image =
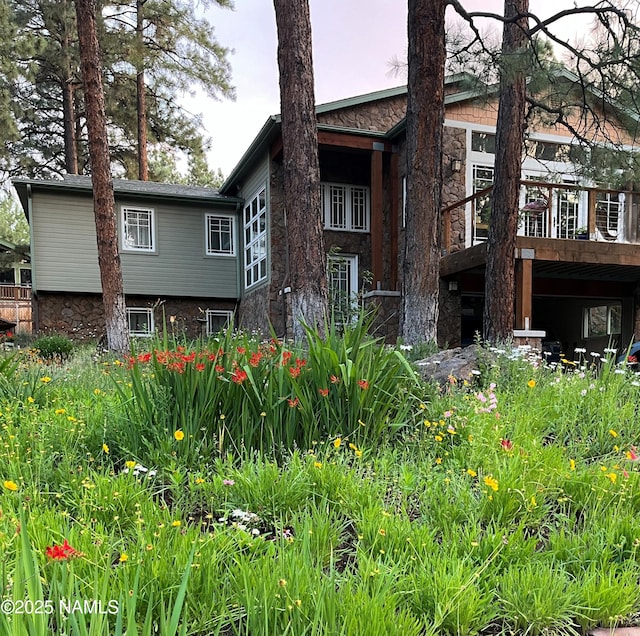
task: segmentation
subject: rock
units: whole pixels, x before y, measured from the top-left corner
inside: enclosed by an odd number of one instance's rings
[[[450,375],[459,381],[470,380],[474,377],[474,371],[478,371],[478,359],[482,348],[476,344],[463,348],[459,347],[442,351],[427,358],[415,362],[416,370],[423,379],[427,381],[433,380],[442,385],[448,384]]]

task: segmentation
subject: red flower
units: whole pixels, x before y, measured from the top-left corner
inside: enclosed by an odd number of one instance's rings
[[[243,382],[248,378],[247,374],[244,370],[240,369],[236,369],[232,375],[231,378],[233,382],[237,384],[241,384]]]
[[[249,364],[253,367],[257,367],[261,359],[262,355],[260,352],[253,352],[251,356],[249,362]]]
[[[196,370],[200,372],[204,371],[205,369],[205,364],[203,363],[197,363],[195,366]]]
[[[215,371],[218,373],[222,373],[225,371],[225,367],[222,365],[217,364],[216,366],[215,364]]]
[[[299,368],[306,366],[307,362],[307,360],[306,359],[302,359],[296,358],[296,366],[301,367]]]
[[[195,352],[190,353],[192,354],[186,355],[182,355],[181,357],[183,361],[187,363],[192,362],[195,360],[196,354]]]
[[[511,440],[505,439],[501,439],[500,443],[503,449],[507,451],[511,451],[513,448],[513,443]]]
[[[329,389],[328,388],[322,389],[324,388],[319,388],[318,390],[321,396],[325,397],[328,395],[329,391]]]
[[[288,403],[290,407],[294,408],[299,405],[299,398],[297,397],[294,398],[296,399],[288,399]]]
[[[369,382],[366,380],[360,380],[359,379],[358,384],[362,390],[367,390],[369,387]]]
[[[638,361],[636,356],[632,355],[630,355],[629,357],[628,355],[627,362],[630,364],[636,364]]]
[[[290,367],[289,370],[290,374],[292,378],[297,378],[300,374],[300,367],[296,367],[298,366],[294,367]]]
[[[66,560],[76,556],[80,556],[81,553],[76,550],[68,543],[67,539],[64,539],[63,545],[56,545],[46,548],[46,555],[50,558],[56,560]]]
[[[139,354],[137,358],[138,362],[143,363],[147,363],[151,360],[152,356],[153,355],[149,352],[143,354]]]
[[[289,351],[283,351],[282,356],[282,364],[284,365],[288,362],[291,357],[292,353]]]
[[[340,382],[340,378],[334,375],[331,375],[330,378],[331,383],[333,384],[337,384]]]
[[[239,347],[241,346],[237,347],[237,351],[240,355],[244,355],[246,353],[246,349],[243,347]]]

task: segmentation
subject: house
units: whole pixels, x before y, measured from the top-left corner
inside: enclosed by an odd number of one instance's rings
[[[137,182],[115,182],[126,297],[133,328],[159,320],[157,306],[192,326],[200,311],[235,312],[235,321],[245,328],[285,335],[291,333],[286,221],[283,203],[283,172],[280,118],[270,117],[219,191]],[[524,337],[539,338],[543,332],[569,352],[578,345],[600,351],[611,342],[624,347],[640,332],[640,311],[638,307],[640,272],[639,196],[629,184],[586,182],[574,167],[576,145],[566,129],[540,118],[528,135],[526,156],[522,158],[522,187],[517,257],[516,330]],[[398,336],[404,223],[406,87],[399,87],[317,106],[322,205],[331,288],[341,296],[377,306],[377,331],[393,341]],[[481,329],[486,251],[488,196],[493,178],[497,94],[463,72],[446,80],[440,314],[439,337],[444,345],[468,344]],[[39,329],[80,330],[79,320],[68,321],[64,315],[87,316],[84,297],[92,294],[92,331],[99,325],[99,285],[89,181],[75,176],[60,182],[13,181],[32,224],[33,283]],[[633,151],[639,120],[597,95],[590,111],[574,110],[571,124],[604,144],[615,141]],[[572,78],[563,72],[553,89],[570,94]]]
[[[23,333],[30,333],[32,329],[31,286],[31,268],[29,247],[18,245],[0,238],[0,332],[4,333],[17,331]]]
[[[114,186],[118,226],[118,236],[129,327],[132,335],[149,336],[166,321],[167,325],[192,337],[215,332],[230,321],[237,308],[241,287],[238,253],[240,248],[239,217],[242,201],[236,197],[222,196],[212,189],[146,182],[114,180]],[[37,332],[61,332],[77,338],[96,338],[104,333],[104,325],[91,182],[88,177],[70,175],[62,180],[37,180],[15,179],[13,183],[31,227],[32,281],[34,320]]]

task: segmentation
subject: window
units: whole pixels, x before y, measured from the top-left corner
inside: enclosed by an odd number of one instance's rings
[[[325,229],[361,232],[369,232],[370,207],[369,200],[369,188],[364,186],[358,186],[330,183],[321,184],[322,205]]]
[[[20,286],[32,286],[32,273],[30,268],[20,268]]]
[[[218,310],[206,309],[206,332],[208,337],[216,334],[222,330],[233,324],[233,312],[228,310]]]
[[[490,213],[490,192],[472,200],[474,224],[474,241],[485,240],[488,235],[488,228]],[[473,195],[493,185],[494,169],[492,166],[485,166],[473,165]]]
[[[234,220],[232,216],[205,214],[206,232],[206,255],[226,255],[235,256],[235,241]]]
[[[0,284],[7,285],[15,285],[15,272],[13,268],[4,268],[0,270]]]
[[[489,154],[495,154],[495,147],[496,137],[494,133],[486,133],[474,131],[472,133],[472,150],[478,152]]]
[[[598,337],[616,335],[621,333],[622,315],[622,307],[620,303],[598,306],[585,308],[583,311],[583,337],[587,338],[592,337]]]
[[[329,254],[328,259],[328,283],[330,304],[336,323],[343,324],[354,318],[357,311],[358,273],[358,257],[354,255],[339,255]]]
[[[151,252],[155,251],[155,233],[154,210],[143,208],[123,207],[121,216],[122,222],[122,249],[126,251],[138,251]]]
[[[596,195],[596,226],[605,240],[613,240],[618,237],[619,229],[619,224],[621,217],[621,211],[623,210],[625,197],[624,193],[601,192]]]
[[[149,308],[127,308],[127,316],[130,335],[135,336],[151,336],[154,332],[154,322],[153,309]]]
[[[245,269],[245,287],[248,288],[266,279],[267,275],[267,249],[266,210],[266,188],[262,187],[258,193],[254,195],[244,209]]]
[[[580,201],[580,192],[575,190],[561,189],[558,195],[558,219],[557,238],[570,239],[575,238],[579,227]]]

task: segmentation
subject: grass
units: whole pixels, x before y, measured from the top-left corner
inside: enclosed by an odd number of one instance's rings
[[[332,333],[323,341],[310,332],[305,351],[277,341],[262,343],[241,334],[224,334],[210,343],[155,342],[129,360],[97,359],[89,349],[77,349],[68,359],[47,363],[25,350],[0,361],[0,538],[2,599],[0,634],[184,634],[236,636],[284,634],[405,635],[583,634],[593,627],[635,624],[640,616],[640,483],[637,414],[640,386],[637,376],[610,360],[591,359],[551,368],[519,352],[485,350],[473,383],[453,382],[442,388],[420,382],[400,350],[379,347],[360,324],[342,336]]]

